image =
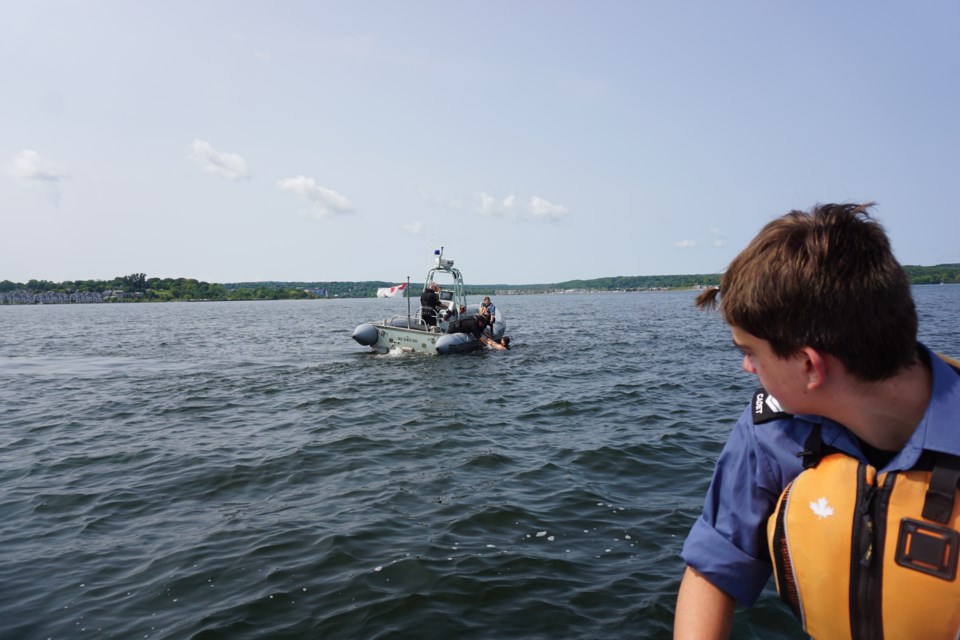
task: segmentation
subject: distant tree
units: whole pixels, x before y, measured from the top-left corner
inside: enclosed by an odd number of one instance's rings
[[[31,291],[35,292],[56,291],[59,287],[57,284],[50,281],[30,279],[26,284],[26,288]]]
[[[145,291],[147,287],[147,279],[145,273],[134,273],[120,278],[123,287],[125,291]]]

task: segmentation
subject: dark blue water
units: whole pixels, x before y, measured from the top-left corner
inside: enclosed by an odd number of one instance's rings
[[[404,311],[402,299],[0,307],[0,638],[637,638],[668,637],[682,564],[677,553],[700,507],[715,458],[756,383],[739,369],[740,360],[719,317],[693,309],[693,292],[503,297],[494,300],[509,321],[514,350],[443,357],[373,355],[349,339],[355,324]],[[934,349],[960,355],[960,286],[917,287],[922,336]],[[769,589],[757,608],[737,613],[735,637],[802,638]]]

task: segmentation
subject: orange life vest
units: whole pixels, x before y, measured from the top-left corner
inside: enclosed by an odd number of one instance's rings
[[[957,571],[960,542],[960,457],[926,453],[915,470],[883,473],[845,454],[826,448],[822,459],[805,460],[806,469],[782,492],[775,511],[768,521],[767,533],[778,591],[813,638],[926,638],[960,638],[960,580]],[[805,447],[809,456],[812,442],[819,446],[819,426]]]

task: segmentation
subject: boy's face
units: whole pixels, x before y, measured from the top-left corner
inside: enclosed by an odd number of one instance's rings
[[[775,397],[787,413],[813,413],[808,406],[806,360],[802,353],[784,359],[774,353],[769,342],[737,327],[731,327],[733,342],[743,354],[742,368],[746,372],[756,375],[766,391]]]

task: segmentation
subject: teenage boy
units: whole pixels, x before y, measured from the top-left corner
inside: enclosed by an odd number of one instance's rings
[[[736,424],[717,463],[702,514],[691,529],[682,552],[686,567],[676,603],[675,638],[725,638],[730,634],[735,603],[752,606],[773,571],[779,593],[814,638],[957,638],[960,631],[960,579],[957,575],[960,520],[960,371],[916,341],[917,318],[907,275],[894,257],[884,229],[868,213],[871,204],[820,205],[809,213],[793,211],[769,223],[730,264],[718,288],[705,291],[696,301],[700,307],[719,305],[737,348],[743,353],[742,369],[757,376],[762,387]]]

